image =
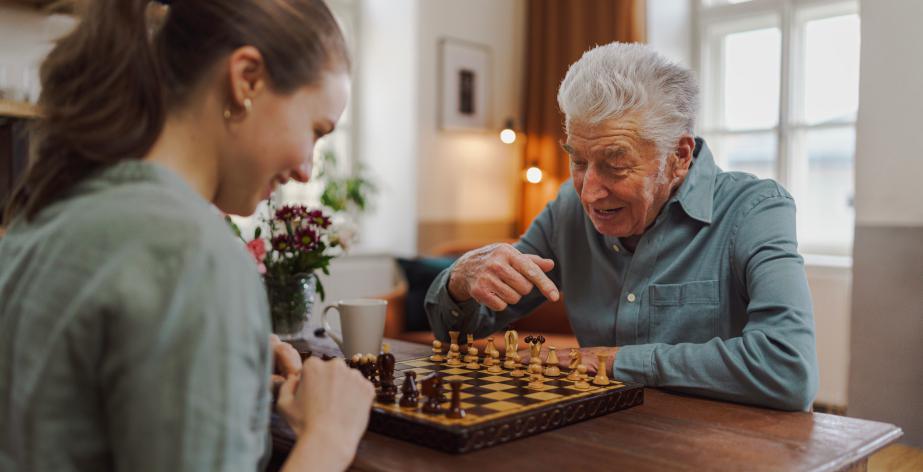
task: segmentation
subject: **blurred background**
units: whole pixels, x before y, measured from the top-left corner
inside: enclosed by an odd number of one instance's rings
[[[343,26],[355,58],[351,103],[336,131],[318,145],[314,180],[307,185],[290,184],[279,191],[278,199],[317,205],[339,201],[338,215],[356,226],[358,239],[348,255],[334,260],[325,304],[352,295],[394,296],[401,313],[389,321],[388,334],[397,338],[428,330],[419,305],[429,281],[459,253],[487,242],[515,240],[568,177],[567,161],[557,145],[564,132],[554,96],[568,66],[592,46],[618,40],[649,43],[661,53],[695,71],[703,91],[697,133],[709,142],[721,167],[779,181],[795,196],[798,208],[798,235],[814,300],[821,382],[815,409],[892,422],[905,429],[903,442],[923,448],[923,202],[918,191],[923,170],[918,143],[923,105],[922,1],[908,0],[327,0]],[[53,41],[77,21],[53,0],[0,1],[0,199],[4,199],[26,163],[25,124],[38,113],[33,105],[39,92],[37,67]],[[565,311],[559,306],[528,328],[569,335]],[[255,218],[236,218],[246,235],[257,222]]]

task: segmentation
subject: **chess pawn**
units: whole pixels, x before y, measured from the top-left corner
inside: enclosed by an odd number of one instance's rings
[[[454,366],[458,366],[463,364],[460,360],[459,345],[457,344],[450,344],[450,350],[448,354],[448,359],[446,362],[447,365]]]
[[[358,369],[361,361],[361,357],[363,357],[359,354],[354,354],[350,360],[348,362],[348,366],[352,368]]]
[[[485,356],[491,356],[493,352],[497,352],[499,353],[494,342],[494,338],[492,337],[488,337],[486,349],[485,347]]]
[[[560,369],[558,366],[559,359],[556,353],[556,347],[552,346],[549,346],[549,353],[546,362],[547,367],[544,370],[544,375],[548,377],[557,377],[561,375]]]
[[[598,362],[597,374],[593,380],[592,384],[599,386],[605,386],[610,384],[607,374],[607,369],[608,355],[602,354],[597,354]]]
[[[489,373],[494,373],[494,374],[503,372],[499,364],[500,363],[499,358],[499,351],[496,350],[492,351],[490,356],[491,364],[486,371]],[[485,363],[486,365],[486,358]]]
[[[465,356],[465,359],[468,363],[464,367],[471,370],[477,370],[480,368],[480,364],[478,362],[477,348],[472,345],[471,346],[468,351],[468,355]]]
[[[475,345],[471,341],[468,345],[467,355],[465,356],[464,361],[470,363],[468,364],[474,363],[476,364],[478,360],[478,350]]]
[[[451,383],[451,391],[452,389],[451,401],[449,409],[446,413],[446,417],[454,419],[460,419],[466,417],[466,411],[461,406],[461,400],[460,396],[461,386],[461,382],[456,381]]]
[[[445,359],[442,353],[442,343],[438,340],[434,340],[432,346],[433,344],[432,350],[433,354],[430,358],[431,361],[436,362],[443,362]]]
[[[530,382],[528,387],[534,389],[542,389],[544,385],[543,369],[540,364],[532,364],[530,367]]]
[[[579,380],[579,375],[577,371],[577,366],[582,363],[582,354],[580,350],[575,348],[570,348],[570,357],[569,364],[570,374],[566,378],[571,381],[575,381]]]
[[[579,378],[574,384],[574,388],[585,390],[590,388],[590,385],[587,381],[588,376],[587,373],[587,365],[579,364],[576,371]]]
[[[405,372],[405,378],[401,388],[402,395],[398,405],[404,408],[411,408],[415,409],[418,407],[419,399],[419,393],[416,384],[416,372],[412,371]]]

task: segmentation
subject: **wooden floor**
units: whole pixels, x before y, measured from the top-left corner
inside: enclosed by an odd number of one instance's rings
[[[868,467],[868,472],[916,472],[923,471],[923,450],[900,444],[893,444],[872,455],[869,460]]]

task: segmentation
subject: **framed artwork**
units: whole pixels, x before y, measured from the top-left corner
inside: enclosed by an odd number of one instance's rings
[[[491,81],[490,58],[489,47],[459,40],[444,38],[439,42],[440,66],[440,96],[439,125],[442,130],[457,130],[480,131],[489,129]]]

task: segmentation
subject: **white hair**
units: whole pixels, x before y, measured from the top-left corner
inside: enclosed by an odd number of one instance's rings
[[[699,94],[698,86],[691,71],[665,58],[648,46],[643,44],[614,42],[588,50],[578,61],[571,65],[559,88],[557,100],[560,108],[565,115],[565,126],[569,132],[572,123],[576,121],[593,124],[612,119],[617,119],[632,111],[641,112],[640,134],[642,138],[652,140],[662,158],[675,147],[680,137],[686,134],[693,134]]]

